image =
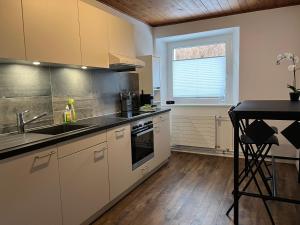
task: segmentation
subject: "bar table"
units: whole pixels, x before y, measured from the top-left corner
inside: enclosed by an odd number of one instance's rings
[[[239,121],[244,119],[247,120],[290,120],[292,124],[292,122],[296,121],[300,121],[300,102],[294,102],[287,100],[247,100],[238,105],[233,111],[235,115],[235,119],[234,123],[239,125]],[[239,225],[239,197],[243,195],[252,197],[261,198],[266,200],[270,200],[291,203],[296,204],[300,204],[300,200],[290,199],[281,197],[257,194],[239,190],[239,126],[235,126],[234,129],[234,224]],[[298,160],[299,166],[300,169],[300,162],[299,158],[283,157],[275,156],[275,158],[285,159],[292,160]],[[298,173],[298,182],[300,182],[300,176]],[[300,139],[300,131],[299,133],[299,141]]]

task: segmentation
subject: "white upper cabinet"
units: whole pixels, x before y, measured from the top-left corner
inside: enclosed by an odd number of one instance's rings
[[[159,57],[155,57],[151,55],[146,55],[148,56],[142,56],[138,57],[138,58],[146,63],[146,66],[137,70],[139,74],[139,85],[140,91],[143,90],[145,94],[154,94],[154,90],[159,90],[161,85],[160,84],[160,59]]]
[[[20,155],[15,157],[0,161],[0,177],[1,181],[0,190],[0,216],[1,220],[0,224],[11,225],[18,225],[22,224],[27,225],[61,225],[62,221],[60,195],[59,177],[57,153],[57,149],[53,147],[44,149],[40,149],[34,152]]]
[[[109,53],[115,54],[127,57],[135,57],[134,30],[133,25],[118,17],[109,14],[98,7],[96,3],[90,0],[9,0],[11,1],[0,0],[0,58],[9,59],[14,59],[71,65],[83,65],[91,67],[109,68]]]
[[[134,29],[133,25],[122,19],[118,17],[111,15],[109,17],[109,49],[110,53],[116,54],[128,57],[134,57],[136,56],[135,52],[134,37]]]
[[[89,4],[85,1],[79,0],[79,12],[80,34],[81,44],[82,60],[82,64],[86,66],[106,68],[110,67],[109,66],[109,57],[108,53],[109,49],[108,30],[108,25],[109,15],[105,12],[93,5]]]
[[[79,33],[78,10],[78,4],[77,0],[66,0],[62,1],[58,0],[23,0],[23,12],[24,26],[26,50],[27,59],[33,61],[39,61],[55,63],[68,64],[81,65],[80,38]]]
[[[23,30],[22,9],[21,0],[1,0],[0,3],[0,58],[15,59],[25,59],[25,54],[24,35]]]

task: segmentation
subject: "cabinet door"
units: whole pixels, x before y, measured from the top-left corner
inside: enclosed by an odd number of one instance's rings
[[[106,68],[110,67],[109,66],[109,57],[108,52],[109,48],[108,33],[108,25],[109,15],[105,12],[96,7],[85,2],[81,0],[79,2],[79,14],[80,32],[81,44],[82,60],[82,64],[86,66]]]
[[[153,86],[155,89],[159,89],[161,85],[160,82],[161,84],[160,77],[160,59],[161,58],[155,57],[152,58],[153,62],[152,67],[153,67],[152,71],[153,71],[152,77],[153,75]]]
[[[95,146],[70,155],[60,159],[59,160],[60,180],[61,186],[61,194],[63,217],[63,225],[72,225],[81,224],[95,213],[100,210],[103,206],[109,202],[109,189],[108,176],[107,153],[107,147],[106,142]]]
[[[144,61],[146,65],[142,68],[138,68],[137,71],[139,75],[139,88],[141,93],[142,89],[144,93],[153,95],[153,62],[152,58],[154,58],[150,55],[146,56],[142,56],[138,57],[140,60]]]
[[[124,56],[131,57],[135,57],[134,33],[134,29],[132,25],[126,21],[118,17],[110,15],[109,18],[109,29],[110,53],[118,54]]]
[[[24,26],[26,50],[27,60],[33,60],[55,63],[80,65],[81,63],[80,40],[78,18],[78,5],[77,0],[66,0],[62,1],[58,0],[23,0],[23,8]]]
[[[24,224],[37,225],[58,225],[62,224],[61,209],[59,183],[57,152],[57,148],[49,148],[37,151],[9,159],[0,161],[0,180],[2,181],[0,187],[0,212],[1,224],[14,225]]]
[[[166,114],[159,115],[153,120],[158,122],[154,124],[154,147],[155,163],[158,165],[162,163],[163,161],[167,160],[170,155],[170,128],[169,113],[164,113]]]
[[[132,169],[131,146],[131,138],[130,125],[126,125],[107,131],[108,149],[108,161],[109,167],[110,189],[110,199],[112,200],[132,185],[134,181],[133,178]]]
[[[24,33],[23,30],[22,9],[21,0],[8,0],[10,1],[1,0],[0,3],[0,58],[19,59],[25,59]]]

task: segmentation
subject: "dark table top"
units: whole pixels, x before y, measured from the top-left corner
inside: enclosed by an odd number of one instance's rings
[[[282,120],[300,120],[300,102],[293,102],[289,100],[248,100],[244,101],[235,108],[234,111],[237,117],[241,119],[245,118],[246,119],[259,119]]]
[[[15,134],[17,133],[0,135],[0,160],[4,159],[28,152],[59,143],[65,141],[76,138],[93,133],[101,131],[141,119],[153,116],[162,113],[170,111],[170,109],[159,109],[155,111],[143,114],[139,116],[131,118],[120,118],[115,115],[111,115],[95,117],[81,120],[76,122],[76,124],[87,125],[87,127],[73,131],[68,132],[56,135],[47,135],[35,133]]]

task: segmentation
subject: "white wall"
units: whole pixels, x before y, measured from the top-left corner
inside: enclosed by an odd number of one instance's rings
[[[300,55],[300,6],[292,6],[283,8],[261,11],[230,16],[212,19],[159,27],[154,28],[154,37],[159,38],[169,36],[178,35],[231,27],[240,27],[240,99],[288,99],[288,93],[286,87],[286,83],[291,80],[292,76],[287,72],[287,67],[283,65],[279,66],[275,65],[276,56],[281,52],[290,51]]]
[[[232,27],[240,27],[240,63],[239,80],[240,100],[253,99],[289,99],[286,83],[291,82],[292,76],[287,70],[287,65],[285,64],[279,66],[275,65],[276,56],[280,53],[288,51],[300,55],[300,6],[289,7],[267,10],[211,19],[153,28],[153,33],[155,38],[161,38],[165,37],[199,32]],[[180,107],[180,111],[177,107],[173,107],[173,113],[213,114],[214,113],[222,115],[226,112],[227,108],[215,107],[216,108],[204,107]],[[282,136],[280,137],[282,153],[288,152],[293,156],[295,151]],[[274,123],[281,129],[285,127],[288,123],[279,123]],[[161,75],[166,77],[166,74]],[[300,82],[298,84],[300,88]]]
[[[133,24],[135,29],[135,35],[134,33],[136,53],[138,55],[136,56],[152,55],[153,53],[153,42],[152,27],[134,18],[112,8],[106,5],[95,0],[82,0],[87,2],[90,4],[94,5],[111,14],[122,18]]]

